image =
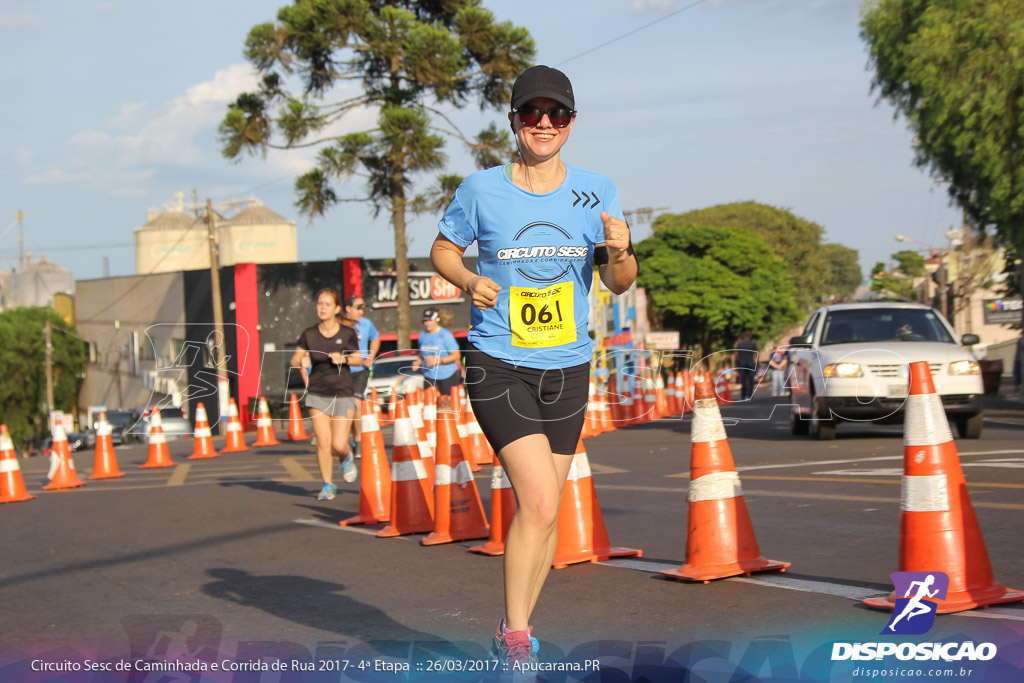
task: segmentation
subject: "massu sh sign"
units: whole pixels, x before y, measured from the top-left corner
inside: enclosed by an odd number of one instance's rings
[[[461,291],[438,274],[431,272],[409,272],[409,286],[410,302],[413,306],[444,303],[457,303],[465,300]],[[398,282],[394,273],[377,271],[369,274],[374,281],[372,309],[397,307],[398,293]]]

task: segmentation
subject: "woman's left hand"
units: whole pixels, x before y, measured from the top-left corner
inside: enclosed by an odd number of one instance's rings
[[[609,215],[606,211],[601,211],[601,219],[603,224],[605,243],[610,250],[618,250],[623,251],[627,249],[630,243],[630,231],[628,225],[621,219]]]

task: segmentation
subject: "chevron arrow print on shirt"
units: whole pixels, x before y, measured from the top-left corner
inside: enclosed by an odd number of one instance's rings
[[[582,201],[582,208],[587,208],[588,206],[592,209],[600,204],[600,200],[596,194],[592,192],[588,195],[586,191],[580,191],[578,194],[576,190],[571,190],[576,199],[573,203],[574,208]]]

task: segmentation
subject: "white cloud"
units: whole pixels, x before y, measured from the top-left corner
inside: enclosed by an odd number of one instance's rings
[[[34,156],[33,151],[21,148],[17,150],[16,149],[14,157],[16,163],[20,165],[26,165],[32,162]]]
[[[4,13],[0,15],[0,30],[11,29],[28,29],[43,27],[43,19],[38,15],[31,12],[22,12],[16,14]]]

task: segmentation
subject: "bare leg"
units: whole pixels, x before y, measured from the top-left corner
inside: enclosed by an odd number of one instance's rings
[[[352,427],[353,419],[352,411],[347,411],[345,415],[341,416],[336,416],[331,419],[329,440],[330,446],[339,459],[339,461],[343,461],[348,457],[349,451],[349,435]]]
[[[332,418],[318,409],[311,408],[310,413],[313,430],[317,440],[316,448],[317,463],[323,483],[333,483],[332,452]]]
[[[557,519],[562,490],[572,457],[552,454],[546,436],[537,433],[520,438],[502,449],[498,456],[516,495],[518,507],[506,537],[504,558],[506,627],[511,630],[525,630],[529,624],[529,619],[549,570],[557,542]]]

